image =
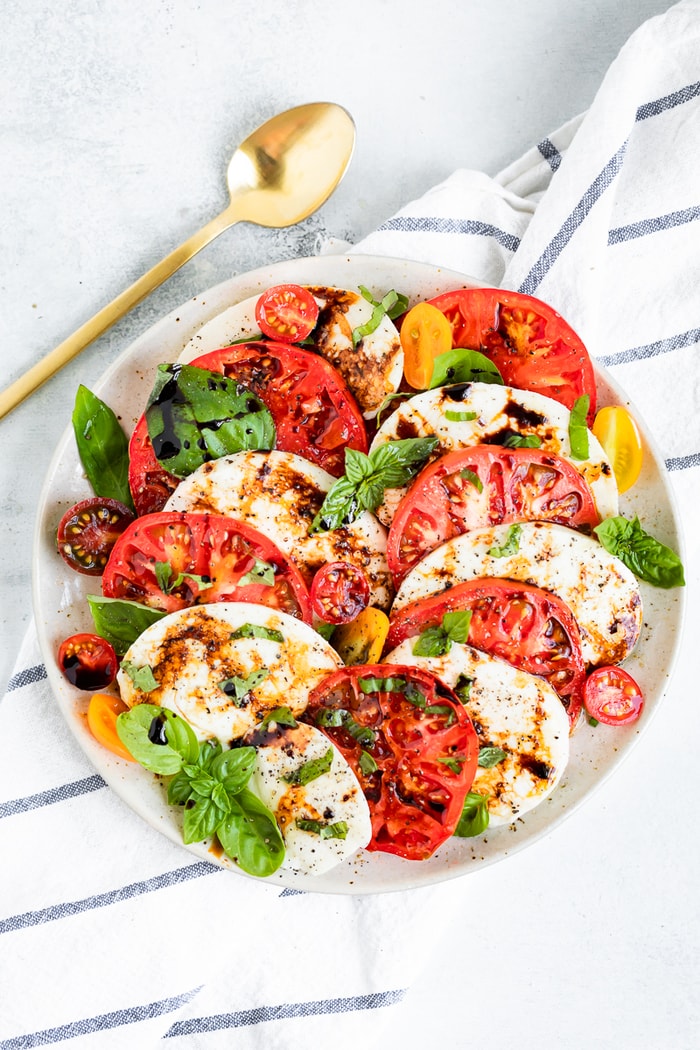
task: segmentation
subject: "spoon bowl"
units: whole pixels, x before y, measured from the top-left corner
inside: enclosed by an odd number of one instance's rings
[[[234,152],[226,173],[231,202],[227,208],[162,260],[13,383],[0,393],[0,419],[4,416],[161,284],[223,231],[242,221],[273,228],[289,227],[304,220],[321,206],[333,192],[346,172],[354,150],[355,128],[353,120],[344,108],[334,103],[312,103],[293,108],[270,119],[254,131]]]

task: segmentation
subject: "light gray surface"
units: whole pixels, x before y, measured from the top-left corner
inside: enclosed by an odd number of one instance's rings
[[[39,490],[57,439],[69,421],[76,385],[92,383],[125,346],[161,315],[202,289],[268,261],[314,253],[324,235],[355,240],[459,166],[495,172],[589,104],[608,66],[627,37],[643,21],[670,6],[662,0],[535,0],[435,0],[431,3],[358,0],[348,8],[321,0],[227,4],[82,0],[62,5],[14,1],[6,6],[0,51],[0,266],[0,383],[12,380],[226,205],[224,170],[232,148],[259,122],[291,105],[328,98],[347,106],[358,124],[358,145],[350,171],[331,202],[295,231],[280,232],[240,226],[228,232],[0,424],[3,538],[0,689],[7,680],[30,617],[31,536]],[[669,781],[655,789],[650,769],[658,769],[659,735],[649,734],[612,783],[549,840],[464,885],[477,911],[488,901],[480,944],[464,943],[456,930],[442,951],[443,965],[463,967],[465,1000],[445,1002],[437,967],[411,998],[399,1032],[405,1050],[423,1045],[434,1001],[441,1034],[454,1033],[457,1047],[484,1038],[506,1046],[539,1047],[543,1039],[560,1047],[691,1048],[698,1021],[696,998],[698,922],[684,904],[696,892],[685,856],[675,854],[685,826],[662,819],[646,837],[653,810],[680,807]],[[665,855],[677,856],[671,885]],[[661,712],[657,731],[674,729]]]

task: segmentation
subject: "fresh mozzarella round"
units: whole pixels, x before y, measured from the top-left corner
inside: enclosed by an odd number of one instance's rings
[[[435,657],[417,657],[411,652],[416,639],[407,639],[385,658],[391,663],[415,665],[429,671],[452,688],[471,682],[464,704],[478,736],[480,747],[500,748],[506,756],[490,768],[478,766],[471,790],[488,797],[489,824],[493,826],[511,822],[536,806],[556,787],[567,764],[569,755],[569,722],[565,709],[555,691],[542,679],[515,668],[506,662],[478,651],[467,645],[453,643],[448,653]]]
[[[360,339],[357,345],[353,346],[352,331],[368,322],[373,312],[372,304],[355,291],[322,286],[308,286],[319,306],[319,318],[313,334],[313,348],[333,364],[344,378],[366,418],[374,417],[387,396],[398,389],[403,373],[403,354],[397,330],[389,318],[384,316],[374,330]],[[259,338],[261,333],[255,317],[255,309],[259,296],[254,296],[224,311],[202,327],[185,347],[179,358],[180,362],[188,362],[203,354],[248,338]]]
[[[168,615],[147,628],[129,648],[117,677],[121,696],[129,706],[145,702],[168,708],[185,718],[200,739],[215,738],[225,745],[239,739],[273,710],[285,705],[296,716],[306,708],[309,691],[342,663],[335,651],[310,627],[296,618],[253,603],[221,603],[189,607]],[[149,667],[158,686],[147,692],[133,681],[134,668]],[[251,637],[233,637],[238,632]]]
[[[496,384],[472,383],[437,388],[415,396],[400,405],[379,428],[372,444],[372,450],[387,441],[411,437],[438,436],[439,443],[432,455],[432,459],[458,448],[484,443],[498,443],[509,433],[538,436],[541,449],[570,460],[588,484],[601,519],[618,514],[618,491],[612,467],[601,445],[592,433],[588,432],[589,456],[583,460],[572,459],[569,432],[570,412],[566,407],[546,396]],[[388,525],[406,489],[392,489],[385,493],[384,501],[377,514],[381,521]],[[475,414],[473,419],[449,419],[447,413]]]
[[[618,663],[630,653],[639,636],[642,622],[642,598],[637,578],[620,560],[605,550],[595,539],[563,526],[545,522],[526,522],[519,525],[502,525],[474,530],[456,537],[432,551],[407,574],[397,594],[393,608],[397,611],[432,594],[439,593],[457,583],[481,577],[501,577],[532,584],[555,594],[571,609],[580,629],[583,658],[589,666]],[[500,554],[515,529],[519,530],[517,548],[510,554]]]
[[[388,609],[392,595],[391,577],[386,562],[386,531],[373,514],[365,512],[353,523],[338,529],[309,535],[309,527],[335,479],[321,468],[292,453],[272,450],[268,452],[243,452],[207,462],[181,482],[166,504],[166,510],[206,512],[226,515],[243,521],[265,534],[284,553],[292,559],[308,581],[318,568],[327,562],[348,561],[362,570],[368,578],[372,604]]]
[[[310,875],[322,874],[369,843],[371,836],[371,819],[368,804],[355,775],[344,757],[321,731],[312,726],[300,723],[293,727],[272,723],[265,729],[248,734],[244,742],[256,746],[256,766],[249,786],[274,815],[285,842],[285,858],[282,867]],[[305,784],[305,776],[312,768],[309,763],[320,764],[324,769],[328,761],[331,766]]]

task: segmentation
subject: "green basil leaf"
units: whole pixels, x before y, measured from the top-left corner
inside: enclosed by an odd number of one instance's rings
[[[255,747],[242,746],[224,750],[214,757],[210,766],[211,775],[221,783],[228,794],[236,794],[246,787],[255,767],[256,757]]]
[[[171,594],[184,583],[185,579],[189,579],[196,583],[199,591],[206,590],[212,586],[211,580],[207,577],[202,576],[190,573],[180,573],[173,579],[173,573],[172,566],[167,562],[156,561],[154,565],[154,569],[156,580],[158,586],[164,594]]]
[[[455,712],[452,706],[448,704],[433,704],[425,706],[425,711],[426,715],[437,716],[446,716],[448,726],[453,724],[456,720]]]
[[[412,647],[412,653],[417,656],[424,657],[435,657],[448,653],[451,647],[451,642],[442,626],[434,625],[425,629],[420,635]]]
[[[356,347],[364,336],[374,333],[379,326],[385,316],[394,319],[402,314],[408,306],[408,298],[392,289],[379,301],[375,300],[369,291],[365,286],[361,285],[359,287],[362,296],[375,307],[368,321],[355,328],[352,333],[353,346]]]
[[[450,641],[465,644],[468,638],[472,614],[472,610],[459,610],[451,612],[446,612],[443,617],[442,622],[442,627]]]
[[[192,797],[191,782],[190,777],[181,769],[170,781],[168,785],[167,796],[169,805],[184,805]]]
[[[260,559],[255,558],[253,567],[239,579],[238,586],[244,586],[254,584],[263,584],[269,586],[274,586],[275,580],[275,570],[273,565]]]
[[[266,627],[253,624],[247,623],[234,631],[231,635],[231,640],[254,638],[266,640],[282,644],[284,643],[284,637],[282,633],[274,629],[270,629]]]
[[[661,588],[668,589],[685,585],[683,565],[678,555],[671,549],[657,540],[643,529],[637,517],[631,520],[619,515],[605,520],[593,529],[603,547],[609,552],[617,556],[639,579]]]
[[[264,877],[273,874],[282,864],[285,854],[284,841],[272,813],[249,789],[245,788],[230,799],[230,811],[217,827],[217,836],[225,853],[235,861],[243,871],[253,876]]]
[[[388,394],[380,406],[376,414],[375,421],[377,428],[381,422],[381,418],[384,414],[386,409],[397,399],[406,400],[410,400],[411,396],[415,396],[403,391]]]
[[[343,726],[346,718],[350,717],[346,710],[339,708],[322,708],[316,713],[315,720],[317,726],[326,728]]]
[[[157,377],[146,408],[147,425],[156,458],[166,470],[178,477],[185,477],[207,461],[243,450],[270,449],[275,445],[276,433],[272,417],[266,405],[253,393],[221,374],[190,364],[159,364]]]
[[[332,747],[330,747],[321,757],[305,762],[295,770],[282,778],[286,783],[293,784],[305,785],[322,776],[329,772],[333,762],[334,752]]]
[[[353,522],[363,513],[364,508],[359,505],[355,484],[344,476],[334,483],[325,498],[321,507],[309,527],[309,534],[336,529]]]
[[[589,434],[587,426],[587,419],[590,403],[590,395],[584,394],[576,399],[571,409],[568,428],[572,460],[586,460],[589,455]]]
[[[119,715],[116,722],[117,733],[121,741],[137,762],[149,771],[162,775],[172,775],[178,773],[183,765],[183,757],[167,740],[167,734],[163,743],[154,743],[152,739],[152,725],[160,721],[163,729],[167,723],[162,708],[149,704],[139,704],[129,710]]]
[[[503,543],[500,545],[495,545],[488,549],[487,553],[491,556],[496,558],[507,557],[517,553],[519,549],[520,535],[522,530],[520,524],[514,524],[509,527]]]
[[[328,641],[331,640],[337,625],[320,621],[316,623],[315,628],[316,632],[323,638]]]
[[[453,422],[472,421],[477,418],[478,413],[471,411],[459,411],[445,410],[444,415],[447,420]]]
[[[366,694],[377,692],[384,693],[399,692],[404,693],[407,685],[406,679],[400,676],[379,677],[375,677],[358,678],[358,684],[362,692]]]
[[[143,692],[149,693],[158,688],[159,684],[154,675],[152,668],[148,665],[138,665],[132,661],[122,660],[120,667],[128,676],[137,688]]]
[[[160,716],[165,719],[164,728],[168,746],[178,752],[185,763],[197,762],[200,755],[200,744],[192,728],[185,719],[166,708],[159,708]]]
[[[483,492],[483,484],[477,474],[467,468],[465,468],[459,471],[459,476],[473,484],[479,493]]]
[[[483,833],[489,825],[488,798],[475,792],[469,792],[466,796],[461,817],[454,832],[454,836],[461,837],[474,837]]]
[[[478,762],[478,766],[484,768],[491,768],[498,764],[507,757],[507,753],[500,748],[491,746],[487,746],[479,748]]]
[[[225,815],[211,798],[205,797],[198,797],[194,802],[190,800],[185,807],[183,817],[183,841],[186,845],[206,839],[213,835]]]
[[[163,611],[153,609],[136,602],[93,595],[88,595],[87,600],[97,633],[111,644],[119,657],[123,657],[133,643],[151,624],[156,622],[166,615]]]
[[[269,670],[266,668],[262,668],[253,672],[245,678],[234,676],[223,680],[219,682],[219,687],[225,694],[231,698],[236,706],[240,707],[243,701],[253,689],[269,676]]]
[[[539,448],[542,444],[541,438],[535,434],[529,434],[525,435],[515,432],[509,432],[502,442],[503,447],[510,448]]]
[[[503,380],[499,371],[490,359],[476,350],[461,348],[456,348],[438,355],[434,360],[432,377],[429,385],[429,389],[451,384],[478,382],[503,385]]]
[[[378,765],[376,761],[370,753],[364,750],[360,751],[359,764],[360,769],[364,775],[368,776],[377,771]]]
[[[260,724],[261,728],[265,728],[272,723],[293,728],[298,724],[297,721],[287,706],[281,706],[272,710],[266,714]]]
[[[465,675],[460,673],[454,687],[454,691],[464,705],[469,699],[473,679]]]
[[[445,757],[438,757],[437,761],[442,764],[446,765],[456,776],[461,774],[463,765],[466,760],[464,757],[454,756],[447,756]]]
[[[115,499],[133,510],[133,503],[128,482],[129,457],[128,452],[128,440],[114,412],[85,386],[79,385],[71,418],[80,459],[94,493],[98,496]]]
[[[295,823],[298,828],[318,835],[321,839],[336,838],[344,840],[347,836],[348,830],[347,822],[341,821],[332,824],[310,819],[298,818]]]

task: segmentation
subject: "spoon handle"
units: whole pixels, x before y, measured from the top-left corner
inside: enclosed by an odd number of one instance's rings
[[[221,233],[239,220],[233,209],[229,207],[169,254],[78,329],[70,336],[42,358],[17,380],[0,392],[0,418],[5,416],[42,384],[115,323]]]

